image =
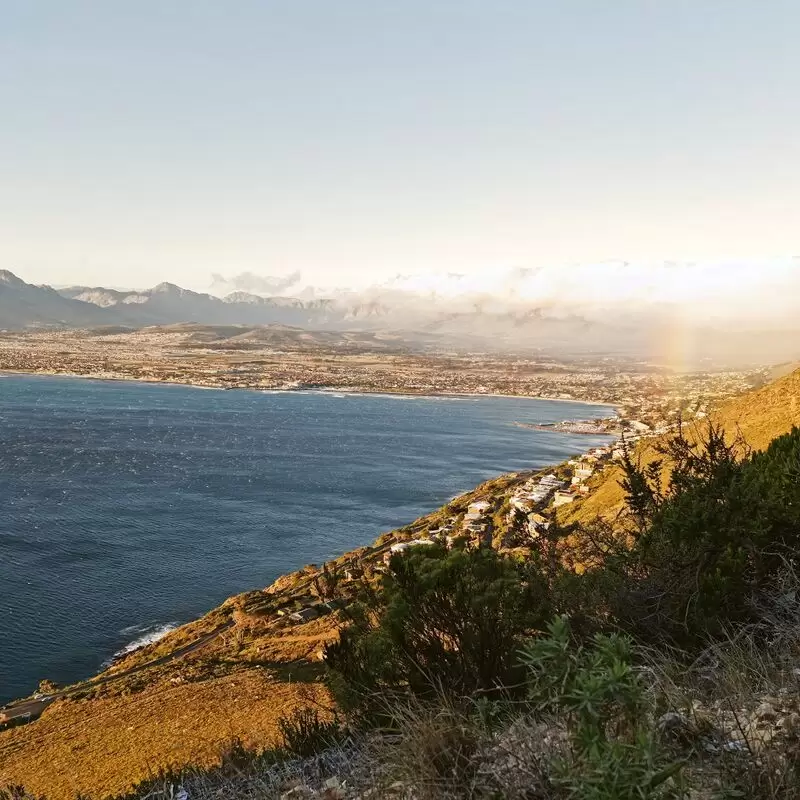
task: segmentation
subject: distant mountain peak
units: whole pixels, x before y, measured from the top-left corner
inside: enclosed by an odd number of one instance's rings
[[[161,282],[150,290],[150,293],[164,293],[183,294],[188,291],[170,282]]]
[[[223,302],[228,303],[248,303],[257,305],[263,303],[264,298],[259,295],[257,295],[244,291],[239,290],[229,293],[222,298]]]
[[[0,272],[0,283],[13,286],[24,286],[25,282],[9,270],[2,269]]]

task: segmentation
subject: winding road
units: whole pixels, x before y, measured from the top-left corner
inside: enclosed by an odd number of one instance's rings
[[[137,666],[108,675],[103,675],[79,684],[59,690],[45,696],[18,701],[0,708],[0,730],[11,723],[31,721],[39,717],[48,706],[57,700],[66,698],[144,671],[148,669],[169,663],[200,649],[234,626],[235,620],[229,620],[193,642],[175,650],[169,654]],[[381,556],[397,541],[393,538],[379,546],[367,548],[369,558],[377,560]],[[313,583],[313,579],[306,579],[293,588],[295,593],[307,588]],[[366,560],[366,553],[362,560]]]
[[[17,702],[0,709],[0,725],[22,721],[30,721],[40,716],[44,709],[56,700],[66,698],[93,688],[111,683],[125,677],[139,673],[145,670],[171,662],[200,649],[234,626],[232,619],[196,640],[166,655],[140,665],[111,674],[98,677],[77,685],[54,692],[43,697],[28,699]]]

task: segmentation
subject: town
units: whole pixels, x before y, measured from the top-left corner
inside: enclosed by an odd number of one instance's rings
[[[668,366],[639,362],[626,358],[524,356],[499,353],[440,352],[400,341],[384,340],[349,334],[321,334],[278,326],[253,329],[189,325],[178,325],[140,329],[56,330],[0,333],[0,371],[83,376],[89,378],[177,383],[222,389],[296,390],[308,389],[386,393],[507,395],[595,403],[616,407],[620,418],[633,420],[655,431],[680,412],[691,417],[701,416],[726,399],[763,384],[768,374],[767,368],[678,372]]]

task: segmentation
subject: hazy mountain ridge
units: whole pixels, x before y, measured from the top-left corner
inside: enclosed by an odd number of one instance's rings
[[[59,290],[63,296],[112,309],[121,309],[126,315],[130,315],[141,324],[169,324],[183,322],[196,322],[206,324],[283,324],[310,327],[318,326],[335,327],[337,322],[344,320],[345,314],[324,298],[305,301],[290,297],[266,297],[239,291],[220,297],[183,288],[171,283],[164,282],[148,290],[127,292],[96,287],[75,286]]]
[[[0,272],[0,328],[87,327],[102,325],[148,326],[192,322],[208,325],[286,325],[318,331],[402,332],[410,343],[435,336],[444,347],[489,351],[524,352],[544,351],[557,355],[621,355],[684,368],[712,364],[746,364],[794,360],[800,355],[800,315],[783,313],[795,305],[799,295],[789,292],[782,298],[773,317],[765,317],[757,295],[738,297],[733,303],[730,286],[716,305],[710,303],[716,287],[700,280],[697,293],[681,305],[677,288],[659,296],[655,279],[636,288],[617,289],[609,277],[602,289],[577,285],[587,271],[566,274],[563,286],[554,287],[553,273],[520,270],[498,273],[494,284],[462,276],[447,276],[437,284],[432,275],[426,282],[403,277],[359,291],[337,290],[327,297],[312,289],[303,290],[302,297],[264,296],[239,289],[220,298],[165,282],[145,291],[128,291],[74,285],[60,290],[28,284],[9,271]],[[752,312],[736,313],[742,303]]]
[[[9,271],[0,269],[0,329],[19,329],[29,327],[76,327],[109,324],[121,321],[118,315],[108,311],[98,304],[91,304],[66,297],[48,286],[36,286],[25,282]]]

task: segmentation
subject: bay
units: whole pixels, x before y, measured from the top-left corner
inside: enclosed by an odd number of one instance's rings
[[[371,541],[496,474],[551,465],[608,439],[537,431],[514,425],[611,415],[612,408],[523,398],[394,396],[299,392],[215,391],[173,385],[101,381],[57,377],[0,375],[0,703],[30,693],[44,676],[63,684],[92,675],[116,652],[199,616],[233,594],[269,585],[277,576],[308,563],[319,563]]]

